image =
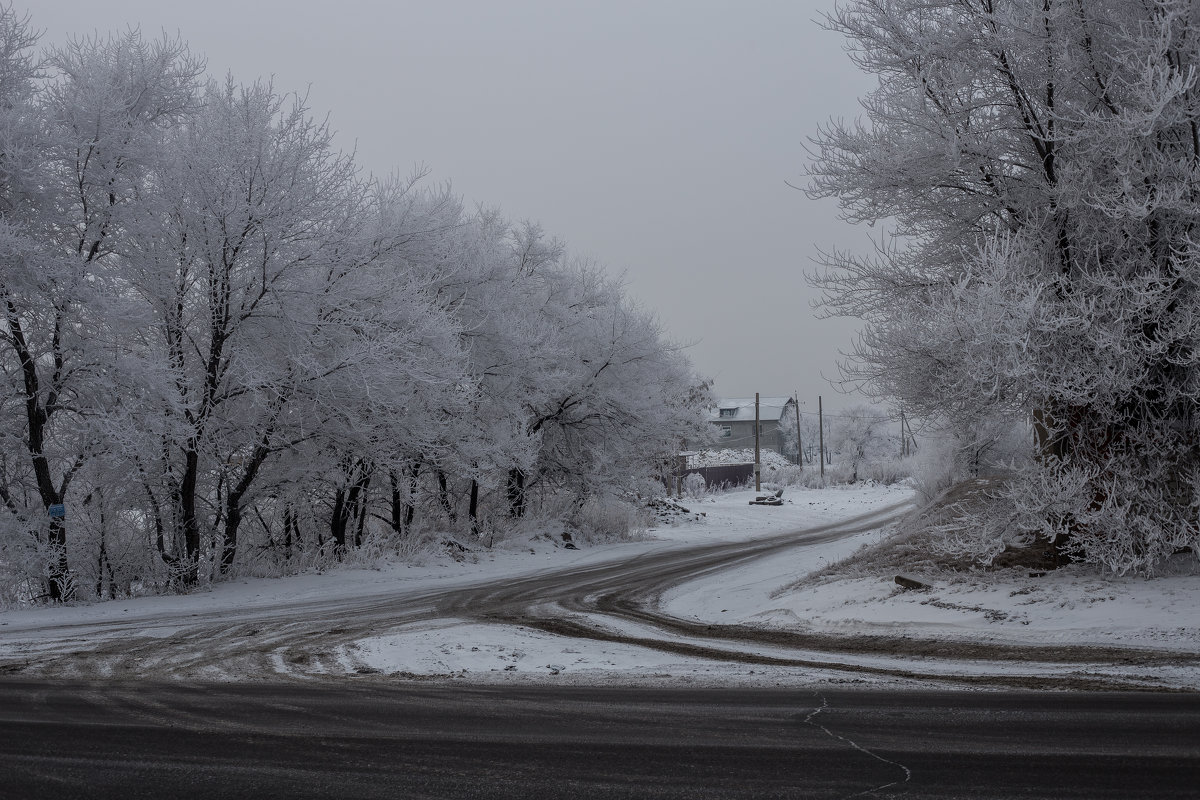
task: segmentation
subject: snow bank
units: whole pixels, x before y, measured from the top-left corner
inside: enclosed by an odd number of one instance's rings
[[[833,634],[898,635],[920,638],[1024,644],[1094,645],[1148,648],[1200,653],[1200,574],[1148,579],[1132,576],[1117,577],[1085,565],[1074,565],[1040,575],[1017,569],[992,572],[921,574],[920,579],[933,585],[926,591],[910,591],[895,584],[895,570],[872,575],[813,574],[869,545],[878,544],[890,532],[877,531],[798,551],[794,560],[761,560],[677,587],[664,597],[666,611],[681,618]],[[808,492],[818,503],[836,495],[834,489]],[[837,504],[849,516],[848,503]]]

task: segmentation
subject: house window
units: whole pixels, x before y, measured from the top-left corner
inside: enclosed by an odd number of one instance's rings
[[[721,408],[719,411],[719,418],[732,418],[736,417],[737,413],[737,408],[735,407],[733,408]]]
[[[721,438],[730,438],[732,435],[732,425],[725,424],[720,426],[721,434]]]

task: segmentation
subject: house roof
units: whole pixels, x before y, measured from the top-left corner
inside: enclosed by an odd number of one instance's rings
[[[755,417],[755,398],[723,398],[719,400],[717,406],[709,411],[709,422],[753,421]],[[761,421],[779,421],[786,410],[793,401],[790,397],[759,397],[759,417]],[[722,409],[735,409],[734,417],[726,416],[722,417],[720,413]]]

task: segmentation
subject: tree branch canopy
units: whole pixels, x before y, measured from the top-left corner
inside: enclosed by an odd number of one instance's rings
[[[1200,546],[1200,430],[1195,410],[1199,401],[1200,253],[1197,249],[1200,17],[1188,0],[1145,3],[1128,0],[853,0],[828,18],[827,26],[849,38],[854,62],[880,78],[879,87],[863,101],[866,118],[854,126],[830,124],[813,138],[809,194],[837,199],[850,222],[885,222],[894,236],[871,257],[837,253],[824,257],[825,270],[814,277],[828,313],[860,317],[865,327],[844,368],[845,379],[949,426],[982,425],[984,420],[1016,415],[1030,419],[1038,444],[1037,458],[1008,485],[1015,543],[1039,536],[1056,543],[1062,553],[1120,571],[1153,571],[1175,551]]]

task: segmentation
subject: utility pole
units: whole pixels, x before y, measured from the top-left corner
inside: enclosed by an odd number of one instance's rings
[[[901,437],[901,456],[905,458],[908,454],[908,441],[906,433],[905,414],[901,408],[900,413]]]
[[[759,393],[756,391],[755,402],[755,463],[754,468],[756,492],[761,492],[761,471],[760,448],[760,439],[759,435],[760,427],[760,400]]]
[[[798,455],[798,463],[800,471],[803,471],[803,454],[800,421],[799,402],[798,398],[799,394],[797,389],[795,397],[796,404],[795,408]]]
[[[820,473],[823,480],[825,475],[825,462],[824,439],[823,412],[822,397],[819,395],[818,402],[819,428],[819,445],[820,467]]]

